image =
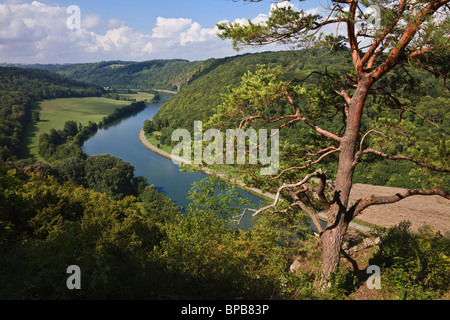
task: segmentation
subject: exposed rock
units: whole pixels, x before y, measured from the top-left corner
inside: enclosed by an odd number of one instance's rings
[[[41,165],[37,164],[36,165],[32,165],[24,167],[23,170],[24,172],[28,174],[37,173],[43,174],[44,172],[44,171]]]
[[[353,254],[360,251],[370,248],[381,243],[381,239],[378,237],[374,239],[366,238],[360,244],[353,246],[348,249],[346,249],[342,248],[349,254]]]
[[[295,273],[300,266],[300,262],[297,260],[296,260],[291,264],[290,269],[290,271],[293,273]]]

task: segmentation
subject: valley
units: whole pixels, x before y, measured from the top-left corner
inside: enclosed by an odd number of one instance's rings
[[[257,300],[353,300],[366,298],[444,300],[449,298],[450,236],[448,146],[450,128],[449,95],[442,58],[447,51],[426,60],[438,70],[405,60],[394,51],[358,50],[338,45],[343,39],[317,37],[315,48],[249,53],[203,60],[159,59],[140,61],[117,60],[83,63],[11,65],[0,68],[0,299],[44,299]],[[280,39],[275,30],[252,24],[241,26],[224,22],[217,25],[220,38],[231,38],[234,47],[263,44],[266,37]],[[205,159],[192,168],[172,161],[171,154],[181,131],[189,144],[182,153],[204,155],[232,153],[231,162],[218,161],[208,165]],[[67,266],[75,266],[82,272],[81,291],[64,287]],[[382,273],[382,287],[370,293],[367,271],[373,266]],[[249,161],[257,148],[260,159],[276,161],[276,172],[261,174],[266,162]],[[286,8],[270,12],[283,18],[271,22],[277,24],[298,17]],[[257,140],[251,130],[273,134]],[[403,48],[405,54],[418,57],[422,52]],[[244,161],[234,163],[234,151],[239,154]],[[195,131],[194,123],[202,123],[200,132]],[[294,42],[296,37],[282,38]]]

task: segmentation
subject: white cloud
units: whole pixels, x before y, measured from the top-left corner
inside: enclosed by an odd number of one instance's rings
[[[130,57],[138,57],[152,52],[152,44],[150,41],[151,37],[134,31],[129,26],[124,26],[114,29],[108,30],[104,36],[98,35],[96,36],[98,48],[105,52],[114,52],[115,55],[126,55]]]
[[[82,28],[87,29],[93,29],[101,25],[101,18],[99,15],[93,14],[89,14],[91,15],[88,15],[82,19],[82,23],[81,24]]]
[[[116,28],[122,27],[126,25],[125,22],[119,19],[110,19],[108,22],[108,27],[113,28],[113,29]]]
[[[40,63],[50,63],[93,61],[112,59],[126,59],[130,58],[143,59],[150,58],[153,48],[151,41],[151,36],[137,32],[126,26],[119,20],[109,21],[109,29],[103,35],[90,31],[102,24],[101,17],[94,14],[82,15],[81,30],[69,30],[66,23],[70,15],[67,12],[67,8],[55,5],[49,5],[36,1],[29,3],[21,3],[17,1],[9,1],[0,5],[0,59],[7,62]]]
[[[192,26],[192,19],[178,18],[168,18],[158,17],[155,28],[153,29],[153,33],[152,37],[161,39],[174,37],[176,35]]]
[[[199,42],[212,41],[216,40],[218,31],[217,27],[213,28],[202,28],[200,24],[196,22],[194,22],[189,29],[181,33],[180,34],[180,44],[184,46],[189,43]]]
[[[158,17],[149,33],[135,30],[119,19],[112,19],[103,21],[101,16],[96,14],[85,14],[81,11],[81,30],[68,30],[66,23],[70,15],[65,7],[58,5],[39,2],[25,3],[21,0],[5,0],[0,6],[0,62],[47,63],[85,62],[107,60],[146,60],[164,58],[207,59],[213,57],[230,56],[236,54],[229,41],[221,40],[217,35],[218,30],[216,26],[203,27],[199,22],[184,18],[172,18]],[[268,19],[270,12],[275,6],[273,3],[267,13],[262,13],[252,18],[252,23],[263,23]],[[247,50],[243,52],[264,51],[274,49],[281,49],[274,46],[269,46],[256,50]],[[288,6],[290,2],[282,1],[277,6]],[[247,19],[236,19],[235,22],[247,23]]]
[[[297,9],[295,5],[293,5],[290,1],[284,0],[283,0],[276,3],[272,3],[270,8],[270,12],[271,12],[277,8],[290,8]]]
[[[250,21],[254,24],[264,24],[269,18],[273,10],[277,8],[285,8],[287,7],[292,8],[298,10],[296,6],[290,2],[286,0],[283,0],[270,4],[270,9],[268,13],[269,14],[263,13],[261,13],[257,16],[253,18],[250,18]],[[242,25],[248,25],[248,18],[238,18],[233,21],[233,23],[238,23]],[[222,20],[224,21],[220,21],[220,23],[226,23],[231,22],[228,20]]]

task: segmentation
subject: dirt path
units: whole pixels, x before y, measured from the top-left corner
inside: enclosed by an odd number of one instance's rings
[[[450,230],[450,201],[438,196],[413,196],[394,204],[374,206],[365,210],[363,214],[357,217],[358,220],[385,227],[391,227],[405,220],[410,220],[412,230],[416,230],[425,224],[429,224],[433,226],[435,231],[439,231],[443,233]],[[391,195],[396,193],[403,189],[397,188],[359,184],[354,184],[350,197],[350,202],[353,203],[358,199],[368,194],[385,195]],[[139,133],[139,138],[142,144],[150,150],[168,159],[172,159],[172,155],[160,149],[149,143],[145,137],[143,129]],[[215,174],[226,180],[230,180],[223,174],[215,172],[207,168],[199,169],[207,174]],[[256,193],[262,194],[267,197],[274,199],[275,195],[268,193],[263,193],[259,190],[251,187],[250,190]],[[351,226],[365,232],[369,229],[352,222]],[[240,181],[231,180],[247,189]],[[183,159],[179,158],[177,162],[183,162]]]
[[[166,90],[160,89],[153,89],[156,91],[165,93],[174,94],[174,95],[178,93],[177,91]]]

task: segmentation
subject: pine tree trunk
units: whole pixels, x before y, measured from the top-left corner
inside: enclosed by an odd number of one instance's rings
[[[346,130],[344,134],[341,138],[339,160],[333,203],[327,213],[328,219],[328,223],[325,231],[322,235],[322,274],[325,280],[329,279],[330,275],[338,269],[340,258],[341,245],[349,223],[352,219],[352,213],[348,211],[350,191],[351,192],[354,169],[355,149],[358,141],[363,109],[371,84],[367,79],[361,79],[357,88],[348,106],[348,113]]]
[[[335,225],[333,224],[329,226],[322,236],[322,274],[325,280],[329,279],[330,275],[334,272],[338,270],[340,259],[341,246],[343,241],[344,236],[347,230],[348,224],[344,218],[338,218]]]

